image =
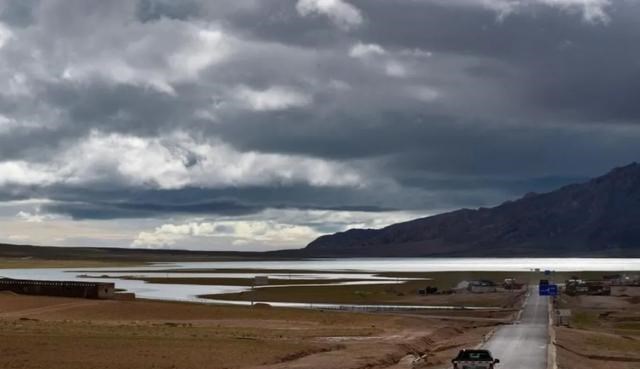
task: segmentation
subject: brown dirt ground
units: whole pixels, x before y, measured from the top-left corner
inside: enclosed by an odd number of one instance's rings
[[[473,346],[494,326],[494,322],[455,321],[430,318],[314,311],[260,307],[230,307],[142,300],[134,301],[106,301],[17,295],[10,293],[0,293],[0,369],[64,369],[211,368],[259,368],[280,369],[287,368],[330,369],[411,367],[407,355],[429,354],[428,367],[444,367],[459,348]]]
[[[572,317],[570,327],[556,328],[556,334],[558,365],[560,369],[581,369],[585,368],[600,369],[640,369],[640,305],[632,299],[619,297],[605,296],[580,296],[576,297],[562,296],[559,302],[561,308],[572,308]]]

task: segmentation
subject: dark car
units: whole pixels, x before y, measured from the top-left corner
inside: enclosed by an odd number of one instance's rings
[[[466,349],[460,351],[457,356],[457,357],[452,360],[453,366],[454,369],[493,369],[495,365],[500,362],[499,359],[494,359],[490,351],[486,350],[474,350]]]

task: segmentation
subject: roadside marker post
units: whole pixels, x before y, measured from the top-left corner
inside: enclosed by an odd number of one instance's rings
[[[251,306],[255,305],[254,304],[253,297],[254,297],[255,287],[258,286],[264,286],[269,284],[269,276],[254,276],[253,282],[251,288],[252,297],[251,300]]]

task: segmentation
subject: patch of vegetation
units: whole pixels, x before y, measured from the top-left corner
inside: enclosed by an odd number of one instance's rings
[[[417,293],[417,289],[422,289],[431,284],[431,280],[414,280],[395,284],[318,286],[299,286],[268,288],[257,288],[251,291],[235,293],[204,295],[199,297],[214,299],[249,301],[286,302],[347,304],[382,304],[415,305],[473,306],[499,307],[510,303],[514,294],[508,293],[476,294],[465,293],[457,294],[445,294],[422,296]]]
[[[597,313],[582,311],[575,311],[571,318],[571,322],[572,326],[579,329],[583,329],[587,330],[595,328],[599,326],[598,317]]]
[[[190,277],[182,278],[174,278],[146,277],[142,278],[133,276],[118,277],[100,276],[106,278],[114,278],[145,281],[149,283],[164,284],[178,284],[201,285],[234,286],[244,286],[248,287],[253,286],[254,282],[252,276],[247,276],[247,278],[194,278]],[[273,286],[286,285],[324,284],[333,283],[337,283],[359,281],[354,279],[324,279],[320,280],[312,279],[276,279],[271,278],[268,283]]]

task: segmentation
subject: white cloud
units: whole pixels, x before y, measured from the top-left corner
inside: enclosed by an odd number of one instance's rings
[[[356,58],[361,58],[373,56],[378,55],[383,55],[387,52],[379,45],[375,44],[369,44],[357,43],[350,49],[349,56]]]
[[[13,32],[6,26],[1,22],[0,23],[0,49],[2,49],[5,45],[13,36]]]
[[[214,220],[198,219],[188,220],[178,223],[169,223],[160,225],[149,231],[140,232],[130,245],[134,247],[144,247],[155,248],[168,247],[202,249],[232,250],[237,246],[247,249],[301,248],[322,234],[342,231],[352,228],[380,228],[391,224],[416,218],[426,214],[398,211],[377,213],[353,211],[274,209],[268,209],[258,214]]]
[[[319,228],[326,229],[326,233],[342,231],[353,228],[381,228],[392,224],[409,220],[428,215],[424,212],[396,211],[371,212],[340,210],[308,210],[286,209],[268,209],[259,214],[262,219],[275,220],[286,223],[297,224],[305,224],[315,228]]]
[[[400,61],[392,59],[387,51],[381,46],[377,44],[365,44],[360,42],[351,47],[349,54],[350,57],[359,59],[368,64],[381,66],[385,74],[392,77],[406,77],[408,73],[407,68]],[[409,55],[405,50],[396,53],[400,56],[404,56]]]
[[[298,13],[302,16],[308,16],[316,14],[326,15],[335,25],[342,29],[347,30],[358,26],[363,22],[363,18],[359,9],[349,3],[342,0],[298,0],[296,7]]]
[[[59,74],[63,79],[79,81],[96,76],[113,82],[149,86],[166,93],[175,94],[172,84],[195,79],[204,69],[221,62],[231,55],[236,41],[218,28],[208,25],[195,24],[165,19],[151,24],[132,23],[124,26],[124,31],[111,36],[112,47],[120,49],[116,52],[110,49],[100,50],[98,45],[85,45],[78,42],[74,43],[76,55],[64,55],[60,63],[63,67]],[[168,44],[168,39],[175,40]]]
[[[219,30],[201,29],[196,28],[190,30],[193,35],[189,44],[178,52],[170,56],[169,62],[173,69],[177,70],[182,77],[191,78],[197,77],[198,73],[212,64],[218,63],[228,56],[231,52],[231,42],[230,38]]]
[[[285,224],[272,221],[221,221],[217,222],[193,222],[182,224],[165,224],[150,232],[141,232],[131,245],[135,247],[160,247],[171,246],[190,238],[199,238],[201,242],[216,242],[214,241],[203,241],[202,239],[222,238],[231,239],[233,245],[259,244],[277,246],[292,246],[301,247],[318,236],[318,232],[307,226],[291,224]]]
[[[64,177],[59,180],[72,184],[107,183],[109,178],[129,185],[146,186],[164,188],[178,188],[189,183],[188,169],[185,165],[187,158],[184,153],[178,150],[172,150],[158,139],[149,139],[115,134],[107,135],[94,132],[85,140],[62,155],[62,160],[68,164],[59,173]]]
[[[24,120],[19,121],[14,118],[11,118],[4,115],[0,114],[0,135],[6,134],[10,134],[13,130],[18,129],[30,129],[41,128],[45,125],[41,122],[37,122]]]
[[[412,49],[405,49],[401,50],[400,54],[402,55],[414,57],[425,58],[429,58],[433,56],[433,52],[423,50],[419,48],[416,48]]]
[[[558,8],[564,11],[580,13],[586,22],[595,23],[606,23],[611,19],[605,9],[611,5],[611,0],[417,0],[420,1],[427,1],[440,3],[445,5],[462,6],[483,7],[491,10],[497,13],[499,21],[512,14],[533,6],[541,5]]]
[[[0,162],[0,186],[4,186],[8,184],[21,185],[46,185],[51,184],[56,181],[55,169],[45,166],[31,163],[24,161],[6,161],[4,162]]]
[[[254,152],[239,152],[227,144],[217,141],[198,142],[187,135],[179,133],[166,138],[143,138],[134,136],[93,132],[90,136],[46,163],[15,162],[0,162],[0,184],[47,185],[62,183],[77,185],[115,184],[151,188],[171,189],[193,186],[213,188],[219,187],[292,183],[305,183],[315,186],[357,186],[364,184],[361,175],[354,169],[345,164],[300,156]]]
[[[327,84],[328,88],[329,88],[336,91],[347,91],[352,89],[351,85],[346,82],[341,80],[337,80],[333,79]]]
[[[499,20],[504,20],[504,18],[513,13],[521,6],[520,0],[483,0],[476,3],[476,4],[480,4],[486,8],[496,12]]]
[[[0,77],[4,80],[5,84],[5,88],[0,92],[0,94],[11,96],[29,96],[31,91],[28,82],[27,77],[23,74],[16,71],[12,71],[10,75],[3,79],[0,73]]]
[[[5,116],[1,114],[0,115],[0,134],[8,131],[13,128],[14,124],[14,121]]]
[[[430,102],[435,100],[440,97],[440,93],[436,90],[430,87],[422,86],[417,86],[419,87],[414,87],[410,89],[410,94],[418,100],[426,102]]]
[[[41,223],[45,221],[59,218],[59,216],[55,214],[42,214],[39,208],[36,208],[34,212],[23,211],[19,211],[16,215],[17,218],[30,223]]]
[[[27,235],[18,235],[12,234],[7,237],[9,240],[14,241],[20,242],[21,241],[25,241],[31,238]]]
[[[570,11],[580,11],[585,21],[590,22],[598,22],[607,23],[610,19],[605,9],[612,4],[610,0],[537,0],[546,5],[561,8]]]
[[[94,246],[127,247],[139,232],[139,228],[145,226],[145,221],[130,220],[126,222],[122,222],[75,220],[56,214],[43,215],[43,221],[33,218],[34,213],[28,209],[24,211],[30,214],[31,223],[26,219],[14,215],[9,218],[0,217],[0,242],[8,242],[26,240],[30,243],[51,246]]]
[[[400,63],[396,61],[391,61],[386,64],[385,69],[385,73],[390,76],[395,77],[401,78],[407,76],[408,72],[405,66]]]
[[[253,89],[246,86],[239,86],[231,94],[232,99],[239,105],[248,107],[252,110],[259,111],[268,111],[283,110],[296,107],[304,107],[312,103],[312,97],[306,94],[291,88],[282,86],[273,86],[263,90]]]

